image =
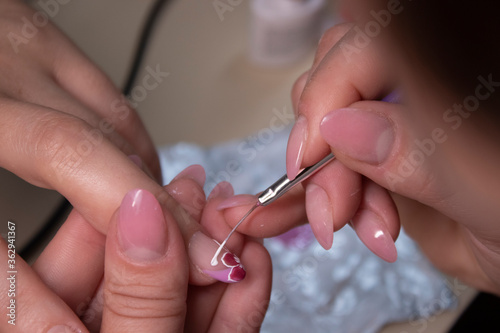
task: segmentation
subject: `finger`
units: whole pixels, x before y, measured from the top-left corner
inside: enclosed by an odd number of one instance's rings
[[[278,200],[267,206],[263,207],[257,207],[245,220],[238,228],[239,233],[258,238],[274,237],[297,226],[307,223],[306,211],[304,203],[305,197],[305,193],[302,186],[295,186]],[[253,195],[239,195],[235,196],[230,196],[219,204],[217,208],[223,212],[224,219],[230,228],[234,227],[240,220],[257,202],[257,196]]]
[[[162,211],[160,204],[152,194],[144,190],[133,190],[126,195],[117,213],[111,222],[106,244],[104,287],[104,305],[101,332],[116,332],[117,328],[121,332],[135,332],[139,331],[156,332],[181,332],[183,328],[186,305],[188,274],[187,258],[182,237],[173,219]]]
[[[60,85],[84,105],[93,110],[102,118],[100,125],[106,132],[112,128],[128,141],[145,162],[156,177],[161,181],[161,173],[158,156],[155,147],[140,118],[127,100],[107,77],[84,55],[74,47],[69,47],[54,54],[53,68],[55,79]],[[142,78],[141,85],[145,94],[159,86],[168,75],[158,65],[154,68],[148,67],[146,75]]]
[[[105,137],[97,135],[94,129],[85,122],[65,114],[41,107],[4,99],[0,114],[3,120],[1,124],[0,165],[35,185],[56,190],[66,197],[79,212],[99,231],[105,233],[109,220],[125,193],[134,188],[145,187],[152,191],[163,192],[162,188],[148,177]]]
[[[263,246],[254,242],[247,242],[240,257],[247,263],[247,269],[248,273],[244,281],[240,283],[229,285],[223,295],[218,306],[208,332],[259,332],[269,303],[272,283],[272,267],[269,255]]]
[[[307,216],[313,232],[320,244],[326,249],[330,249],[333,241],[333,232],[342,228],[350,220],[357,210],[361,200],[362,191],[361,184],[361,176],[346,167],[338,161],[334,161],[328,165],[305,181],[306,190],[305,201]]]
[[[168,185],[164,186],[166,190],[195,221],[200,221],[201,215],[206,203],[206,197],[203,188],[206,178],[205,172],[202,166],[198,165],[191,165],[178,174]]]
[[[92,298],[103,275],[104,269],[104,256],[105,236],[94,229],[77,211],[73,210],[68,217],[65,222],[34,264],[32,269],[40,276],[41,280],[73,310],[79,315],[83,314]]]
[[[451,212],[449,201],[441,199],[452,196],[453,188],[447,183],[446,170],[440,170],[438,166],[443,165],[439,159],[446,158],[446,154],[434,154],[431,150],[436,150],[446,137],[443,129],[431,125],[427,133],[427,128],[419,126],[415,120],[408,117],[409,112],[404,106],[390,103],[365,101],[355,103],[348,108],[332,111],[322,120],[320,129],[321,134],[339,160],[348,167],[366,176],[385,188],[397,193],[427,204],[433,207],[445,209],[454,216],[457,212]],[[430,137],[421,138],[422,134],[429,133]]]
[[[478,256],[473,250],[475,242],[469,231],[453,220],[430,207],[399,195],[393,195],[399,211],[405,232],[418,243],[419,247],[437,269],[449,276],[459,276],[461,281],[480,290],[497,293],[499,288],[485,272],[484,268],[495,263],[496,259],[492,257],[485,257],[491,259],[487,265],[481,264],[477,261],[483,254]],[[486,249],[481,244],[478,249]]]
[[[197,287],[190,287],[188,298],[188,314],[186,318],[186,332],[192,332],[207,331],[211,325],[221,299],[224,293],[229,290],[226,284],[217,283],[203,288]],[[223,212],[217,209],[221,202],[233,194],[232,186],[228,182],[223,182],[218,184],[211,192],[203,213],[201,223],[205,229],[217,239],[221,241],[226,238],[231,229],[224,221]],[[245,247],[249,244],[239,233],[235,233],[230,239],[227,245],[234,253],[240,254]],[[260,252],[257,250],[253,259],[249,258],[247,260],[255,260]],[[240,284],[245,280],[238,283],[228,285],[230,286]]]
[[[334,26],[330,28],[324,33],[319,41],[312,67],[311,68],[310,73],[313,73],[317,68],[324,58],[330,51],[355,25],[351,23],[341,23]]]
[[[307,82],[308,78],[310,74],[310,71],[306,71],[296,80],[292,88],[291,96],[293,109],[296,115],[298,114],[298,104],[302,93]]]
[[[0,164],[26,180],[36,185],[56,190],[66,197],[88,222],[100,232],[106,235],[108,222],[125,194],[134,188],[143,188],[154,194],[167,212],[168,210],[177,222],[189,250],[191,263],[197,268],[191,275],[191,283],[212,283],[216,280],[203,273],[203,269],[214,269],[204,258],[206,253],[215,253],[218,246],[212,238],[205,235],[198,224],[165,190],[149,177],[134,163],[105,138],[96,141],[86,135],[92,128],[83,121],[64,114],[57,114],[50,110],[9,101],[8,107],[17,112],[6,112],[4,108],[0,108],[0,115],[5,115],[4,121],[0,124],[0,149],[4,152],[0,156]],[[30,128],[31,136],[24,135],[26,128]]]
[[[329,152],[328,146],[319,134],[319,124],[324,115],[331,110],[347,106],[361,99],[374,99],[387,89],[388,79],[381,61],[378,50],[370,43],[361,48],[356,46],[356,31],[354,27],[334,46],[327,52],[311,74],[298,103],[298,117],[289,137],[286,161],[288,178],[293,179],[302,167],[311,165],[318,161]]]
[[[324,33],[319,42],[311,69],[302,74],[296,81],[292,89],[292,103],[294,111],[298,116],[298,105],[304,88],[309,80],[310,76],[316,69],[330,49],[335,46],[341,38],[345,36],[350,29],[352,28],[352,24],[346,23],[342,24],[339,24],[329,29]]]
[[[395,205],[387,190],[381,187],[375,183],[365,178],[363,184],[363,198],[356,214],[352,219],[351,224],[356,233],[360,239],[372,252],[388,262],[394,262],[397,258],[397,251],[394,243],[399,234],[400,227],[399,216]]]
[[[72,332],[77,331],[86,332],[87,330],[70,308],[41,281],[37,274],[20,257],[15,255],[15,247],[9,249],[5,240],[0,237],[0,259],[6,272],[7,277],[0,280],[0,288],[3,292],[0,295],[0,303],[3,309],[7,311],[7,316],[0,321],[0,331],[5,332],[30,332],[34,331],[49,332]]]

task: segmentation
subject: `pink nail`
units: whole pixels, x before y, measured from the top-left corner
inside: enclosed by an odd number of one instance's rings
[[[334,230],[333,221],[332,208],[330,200],[324,189],[314,183],[310,183],[306,189],[306,210],[309,223],[314,234],[321,246],[327,250],[331,248],[333,241],[333,234]]]
[[[133,260],[142,261],[154,260],[164,255],[166,251],[166,226],[162,210],[160,205],[153,194],[145,190],[140,189],[136,189],[127,193],[121,203],[118,220],[118,239],[124,253]]]
[[[204,168],[200,165],[195,165],[197,164],[189,166],[179,173],[173,180],[177,180],[181,178],[188,178],[193,180],[197,183],[202,187],[204,186],[206,178],[206,174]]]
[[[304,151],[305,142],[307,138],[307,127],[308,123],[306,118],[302,115],[298,117],[298,118],[291,132],[288,142],[286,154],[286,163],[287,175],[290,180],[293,180],[300,171],[303,157]]]
[[[233,196],[228,198],[223,201],[217,206],[217,210],[219,211],[224,209],[248,205],[253,205],[257,202],[257,198],[253,195],[243,194],[241,195]]]
[[[198,231],[191,237],[188,248],[188,252],[192,262],[199,270],[211,277],[222,282],[229,283],[238,282],[244,279],[246,272],[238,257],[227,250],[222,251],[218,258],[218,264],[212,267],[211,262],[212,258],[218,249],[219,243],[212,239],[211,239],[200,231]]]
[[[363,209],[354,216],[351,222],[351,225],[362,242],[375,254],[384,260],[390,262],[396,261],[397,257],[397,250],[394,242],[385,225],[376,214],[369,210]]]
[[[210,193],[207,199],[210,200],[216,198],[216,197],[221,198],[228,198],[233,196],[234,195],[234,191],[232,186],[229,182],[225,181],[224,181],[217,184]]]
[[[371,164],[379,164],[385,161],[391,152],[395,136],[393,126],[388,119],[374,112],[357,109],[344,108],[332,111],[325,116],[320,125],[320,131],[322,136],[331,147],[338,150],[354,159]]]

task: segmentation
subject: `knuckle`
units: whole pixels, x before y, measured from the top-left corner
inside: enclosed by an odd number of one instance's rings
[[[92,136],[93,129],[84,121],[70,116],[65,116],[48,114],[44,117],[40,117],[30,132],[30,137],[26,140],[27,150],[32,150],[31,152],[36,164],[40,166],[48,174],[55,174],[59,177],[68,177],[73,176],[77,173],[82,171],[79,167],[85,159],[91,155],[102,138],[97,135]]]
[[[104,290],[104,301],[105,309],[120,317],[134,319],[161,318],[183,318],[186,312],[185,304],[185,293],[180,288],[177,290],[170,289],[163,286],[148,284],[140,279],[132,278],[128,278],[112,276],[107,278]]]

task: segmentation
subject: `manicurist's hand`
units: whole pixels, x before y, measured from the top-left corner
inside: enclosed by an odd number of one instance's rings
[[[482,101],[500,86],[497,78],[485,74],[472,84],[471,96],[456,97],[437,85],[403,57],[402,48],[382,33],[367,44],[360,45],[359,31],[363,31],[365,24],[341,24],[327,31],[321,40],[312,69],[297,80],[292,94],[297,120],[289,139],[287,150],[287,171],[290,178],[294,178],[299,169],[314,163],[331,151],[338,158],[304,183],[305,189],[298,188],[280,202],[261,210],[239,230],[252,235],[275,234],[308,219],[320,243],[327,248],[331,246],[333,230],[341,229],[349,220],[361,240],[374,252],[385,260],[392,261],[397,258],[394,243],[399,231],[399,218],[410,236],[418,242],[424,252],[438,268],[480,289],[500,293],[500,233],[498,227],[500,213],[498,209],[500,180],[493,176],[500,165],[499,138],[485,114],[490,111]],[[247,208],[250,197],[243,196],[223,204],[228,223],[232,225]],[[401,103],[390,103],[380,100],[396,88],[401,92]],[[479,109],[474,115],[463,104],[478,100]],[[271,217],[279,222],[262,224]]]
[[[233,332],[239,330],[257,333],[263,318],[270,291],[271,279],[270,259],[262,245],[236,234],[232,244],[239,257],[225,250],[221,266],[204,266],[197,269],[207,269],[233,283],[212,283],[202,287],[188,284],[191,267],[187,259],[189,251],[194,251],[202,258],[209,257],[215,252],[211,241],[196,240],[187,250],[176,222],[152,194],[146,190],[136,189],[126,194],[118,210],[113,214],[108,234],[106,238],[87,223],[76,211],[72,212],[58,233],[31,269],[20,257],[15,258],[17,272],[15,276],[15,327],[6,320],[0,323],[0,329],[15,332],[37,331],[44,332],[143,332]],[[192,199],[203,192],[188,170],[166,187],[192,217],[209,229],[225,233],[228,227],[214,206],[233,192],[231,187],[224,183],[218,186],[206,202]],[[3,262],[7,263],[7,244],[1,239]],[[6,293],[2,293],[2,305],[11,302]],[[2,282],[2,291],[9,288],[9,279]],[[239,258],[246,263],[246,275]]]

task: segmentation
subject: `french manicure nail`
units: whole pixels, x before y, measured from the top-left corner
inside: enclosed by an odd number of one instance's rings
[[[238,282],[244,279],[246,272],[238,257],[225,249],[221,253],[218,258],[218,264],[214,266],[211,265],[212,258],[219,246],[219,243],[205,235],[200,230],[191,237],[188,248],[188,252],[192,262],[201,272],[221,282],[230,283]]]
[[[374,112],[357,109],[345,108],[332,111],[325,116],[320,125],[320,131],[322,136],[330,146],[347,155],[354,159],[371,164],[379,164],[385,161],[391,152],[395,136],[393,126],[388,119]]]
[[[300,114],[290,134],[288,141],[286,155],[286,162],[287,176],[291,181],[295,178],[300,171],[303,157],[305,144],[307,137],[307,127],[308,123],[306,118]]]
[[[161,207],[154,195],[145,190],[139,189],[135,189],[126,194],[120,206],[118,221],[118,239],[123,252],[129,257],[134,260],[141,261],[146,261],[158,259],[166,253],[166,225]]]
[[[200,165],[195,165],[197,164],[189,166],[179,173],[173,180],[176,180],[182,178],[188,178],[193,180],[197,183],[202,187],[204,186],[206,178],[206,174],[204,168]]]
[[[257,202],[257,198],[253,195],[243,194],[242,195],[238,195],[230,197],[226,199],[219,204],[216,209],[219,211],[224,209],[248,205],[253,205]]]
[[[397,251],[395,244],[384,223],[380,219],[378,215],[367,209],[363,209],[354,216],[351,222],[351,225],[362,242],[375,254],[384,260],[390,262],[396,261],[397,257]]]
[[[320,245],[327,250],[331,248],[333,241],[333,235],[334,229],[333,222],[332,207],[328,196],[324,189],[313,183],[309,183],[306,188],[306,210],[310,225],[313,232]]]
[[[213,199],[217,197],[226,199],[227,198],[232,197],[234,194],[234,190],[232,186],[229,182],[225,181],[218,183],[213,189],[208,196],[208,200]]]

